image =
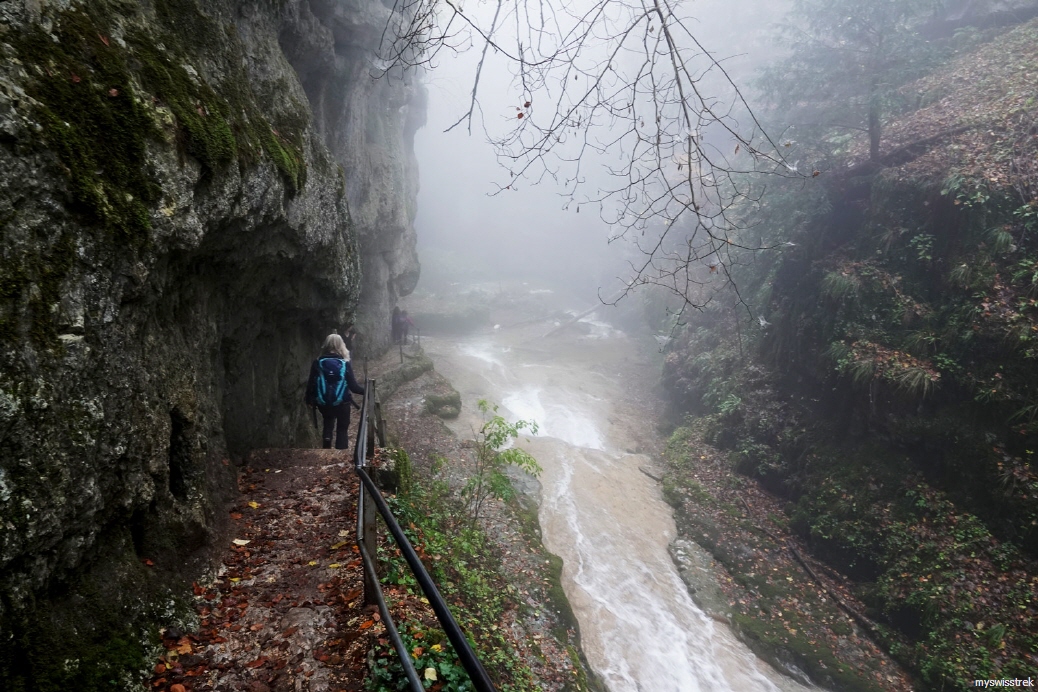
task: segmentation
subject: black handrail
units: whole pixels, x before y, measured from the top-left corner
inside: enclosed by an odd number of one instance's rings
[[[375,401],[375,380],[366,378],[366,387],[357,434],[354,457],[355,469],[361,482],[358,503],[357,540],[367,576],[366,587],[370,584],[382,618],[394,647],[397,651],[413,692],[420,692],[424,690],[408,652],[390,615],[379,583],[373,554],[369,552],[365,535],[366,522],[375,520],[366,515],[365,508],[368,498],[372,501],[388,527],[404,557],[468,674],[477,692],[497,692],[496,688],[449,609],[434,582],[387,505],[379,490],[365,469],[368,457],[368,436],[369,416]],[[375,444],[385,441],[378,439],[381,432],[376,424]]]

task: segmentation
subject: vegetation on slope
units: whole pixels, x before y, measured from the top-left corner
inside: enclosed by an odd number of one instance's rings
[[[1038,24],[1031,22],[983,44],[960,35],[956,42],[973,47],[900,92],[915,96],[916,109],[888,123],[885,149],[870,164],[869,143],[861,140],[792,145],[822,175],[810,182],[778,185],[759,213],[764,240],[785,249],[736,265],[744,303],[733,297],[717,301],[689,324],[671,344],[664,377],[678,403],[705,418],[704,438],[727,451],[735,470],[755,477],[787,502],[787,521],[815,552],[852,578],[870,616],[904,637],[891,636],[887,646],[932,688],[961,687],[978,678],[1028,677],[1038,645],[1038,479],[1034,463],[1038,442],[1038,370],[1035,366],[1038,308],[1038,111],[1033,92]]]

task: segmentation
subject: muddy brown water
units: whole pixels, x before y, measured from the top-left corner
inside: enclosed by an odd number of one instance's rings
[[[534,323],[515,328],[501,327],[475,336],[423,338],[423,347],[463,396],[463,414],[450,425],[462,438],[471,438],[480,421],[476,403],[481,398],[498,404],[506,418],[534,420],[540,425],[536,436],[524,436],[518,443],[534,455],[542,467],[539,515],[545,546],[564,560],[563,586],[580,624],[582,644],[590,664],[611,692],[771,691],[798,692],[810,689],[772,669],[753,655],[724,624],[707,617],[693,602],[667,550],[676,533],[670,507],[664,502],[657,483],[639,469],[654,462],[644,451],[658,445],[660,435],[650,417],[654,409],[650,384],[659,380],[659,357],[653,346],[590,316],[572,328],[546,338],[552,322]]]

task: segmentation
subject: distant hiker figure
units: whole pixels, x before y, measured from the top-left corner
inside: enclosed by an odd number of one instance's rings
[[[355,347],[354,341],[357,336],[354,326],[351,324],[346,326],[342,335],[343,341],[348,351],[353,351]]]
[[[414,327],[414,323],[408,315],[407,311],[405,310],[399,314],[400,330],[400,342],[406,344],[407,342],[410,328]]]
[[[402,329],[401,312],[398,306],[394,306],[392,314],[391,323],[392,343],[397,344],[401,343],[401,335]]]
[[[355,405],[350,395],[350,391],[363,395],[366,389],[356,381],[351,366],[349,352],[341,336],[333,333],[325,339],[322,349],[322,354],[312,364],[306,390],[305,400],[308,405],[317,407],[323,418],[323,432],[322,436],[323,448],[331,448],[334,431],[336,449],[347,449],[351,405]]]

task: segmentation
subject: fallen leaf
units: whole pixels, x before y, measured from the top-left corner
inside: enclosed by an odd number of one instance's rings
[[[260,507],[259,503],[258,503],[254,501],[249,501],[248,506],[254,509],[256,509]]]
[[[367,629],[371,627],[375,624],[375,620],[367,620],[359,625],[360,630],[361,629]]]
[[[240,513],[236,512],[232,512],[229,517],[234,520],[239,520],[244,516]]]
[[[242,546],[248,545],[251,541],[252,540],[242,539],[233,539],[232,541],[235,545]]]
[[[169,692],[186,692],[186,689],[184,685],[179,683],[175,683],[169,688]]]
[[[424,678],[430,681],[434,681],[438,680],[437,675],[435,668],[427,667],[424,671]]]
[[[332,550],[336,550],[348,544],[348,542],[346,541],[342,541],[332,545],[331,548]]]

